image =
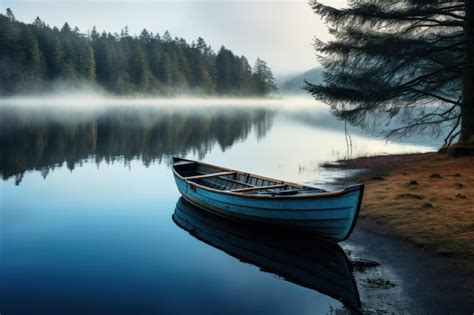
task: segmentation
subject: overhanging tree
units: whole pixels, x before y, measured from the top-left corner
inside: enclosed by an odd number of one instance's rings
[[[330,105],[333,112],[336,116],[353,124],[370,129],[379,121],[373,117],[379,115],[385,118],[399,118],[404,124],[386,132],[386,136],[403,136],[409,132],[428,130],[439,134],[445,130],[445,144],[450,143],[459,136],[459,143],[474,144],[473,56],[474,52],[473,35],[473,2],[424,0],[385,1],[381,0],[350,1],[348,8],[338,9],[312,0],[310,4],[315,12],[325,20],[334,39],[327,42],[316,39],[314,45],[324,69],[325,84],[317,85],[306,82],[305,88],[316,98]]]

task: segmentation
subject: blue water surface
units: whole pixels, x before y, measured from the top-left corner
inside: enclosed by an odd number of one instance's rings
[[[274,106],[220,106],[183,108],[157,107],[97,110],[17,108],[2,109],[0,133],[0,164],[3,180],[0,184],[0,311],[2,315],[25,314],[326,314],[343,307],[341,302],[322,293],[285,280],[271,271],[265,272],[195,238],[174,223],[172,217],[179,196],[167,162],[171,155],[193,158],[274,177],[308,183],[324,181],[328,176],[318,165],[323,162],[343,157],[348,153],[342,124],[331,117],[325,109],[311,104],[297,108],[278,104]],[[409,152],[428,149],[412,145],[373,139],[356,132],[353,137],[353,155],[387,152]],[[318,111],[324,124],[309,123],[305,114],[311,111],[317,117]]]

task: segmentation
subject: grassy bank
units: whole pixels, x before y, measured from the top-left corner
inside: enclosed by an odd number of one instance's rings
[[[355,179],[366,184],[365,194],[360,215],[360,224],[371,229],[375,229],[379,232],[403,238],[420,247],[431,249],[438,255],[456,257],[469,260],[474,259],[474,157],[466,157],[454,158],[446,154],[427,153],[423,154],[395,155],[360,158],[343,162],[338,167],[349,169],[366,169],[367,171]]]

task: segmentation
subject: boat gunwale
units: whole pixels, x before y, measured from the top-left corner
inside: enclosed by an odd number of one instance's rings
[[[237,192],[221,190],[202,185],[188,180],[180,174],[175,168],[174,161],[172,164],[172,168],[174,175],[189,184],[211,192],[233,196],[255,199],[304,199],[313,198],[336,197],[355,190],[363,192],[364,185],[360,184],[352,185],[336,191],[326,192],[316,192],[311,194],[291,195],[260,195],[250,194],[243,192]],[[248,173],[237,170],[219,166],[203,162],[184,159],[183,158],[173,157],[173,160],[182,160],[196,163],[201,165],[219,169],[226,171],[232,171],[238,174],[244,175],[248,174],[254,177],[265,180],[277,182],[298,188],[303,188],[306,186],[299,184],[280,180],[250,173]],[[362,199],[362,195],[359,198],[356,214],[358,213]]]

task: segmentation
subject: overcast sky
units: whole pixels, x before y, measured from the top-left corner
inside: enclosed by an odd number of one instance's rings
[[[318,66],[311,43],[315,35],[323,39],[328,39],[327,29],[318,17],[313,13],[306,0],[271,1],[267,0],[254,1],[246,0],[209,1],[195,0],[164,1],[156,0],[138,1],[86,0],[0,0],[0,7],[3,13],[10,7],[18,20],[31,23],[37,15],[50,26],[62,26],[66,20],[72,26],[78,26],[81,31],[85,33],[95,25],[99,31],[118,32],[127,24],[130,34],[137,34],[144,28],[161,34],[168,29],[172,36],[183,37],[190,42],[200,36],[217,51],[222,44],[237,54],[246,56],[252,64],[258,56],[267,61],[276,76],[282,76],[299,73]],[[336,4],[346,1],[325,1]]]

